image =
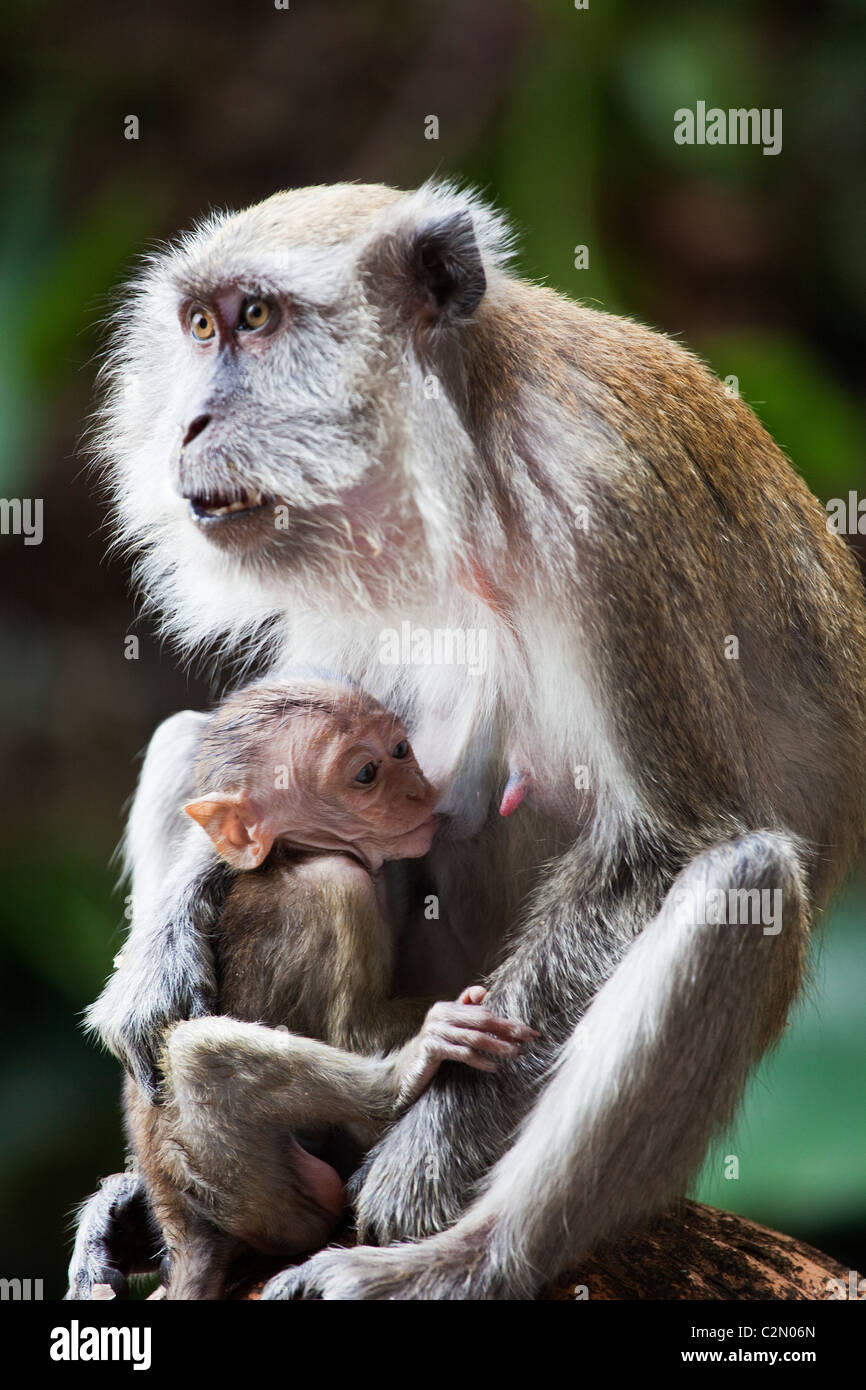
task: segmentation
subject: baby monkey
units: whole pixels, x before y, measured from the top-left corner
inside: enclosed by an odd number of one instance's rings
[[[289,683],[261,682],[229,697],[208,718],[195,771],[198,795],[184,810],[208,834],[228,871],[225,901],[213,934],[219,1015],[177,1024],[167,1034],[161,1064],[165,1079],[160,1106],[130,1077],[126,1089],[127,1126],[163,1236],[170,1267],[166,1297],[180,1299],[220,1298],[229,1264],[246,1249],[293,1257],[323,1246],[346,1209],[343,1178],[325,1156],[335,1135],[361,1153],[423,1092],[443,1060],[459,1061],[484,1072],[495,1072],[499,1059],[516,1057],[535,1031],[483,1009],[484,987],[471,986],[453,1003],[389,998],[392,952],[380,872],[383,861],[424,856],[435,834],[436,791],[423,776],[399,719],[362,691],[336,680],[306,677]]]

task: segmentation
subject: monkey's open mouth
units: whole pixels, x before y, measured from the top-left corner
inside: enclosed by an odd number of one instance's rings
[[[196,522],[206,524],[229,522],[252,513],[261,512],[269,505],[269,501],[259,491],[232,497],[223,494],[203,495],[194,495],[187,498],[191,515]]]

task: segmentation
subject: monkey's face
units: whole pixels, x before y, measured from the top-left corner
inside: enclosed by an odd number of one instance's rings
[[[453,360],[486,284],[476,233],[482,226],[495,247],[493,215],[448,190],[429,188],[407,196],[382,187],[343,186],[281,194],[236,216],[216,216],[170,253],[154,258],[129,300],[107,369],[112,388],[103,416],[102,451],[110,464],[125,535],[147,552],[147,586],[189,632],[237,627],[287,605],[287,581],[320,579],[330,594],[356,597],[377,578],[389,582],[402,567],[422,567],[426,527],[444,524],[444,501],[460,486],[449,473],[462,431],[443,379],[436,378],[435,353]],[[418,474],[418,448],[437,454],[437,478]],[[423,384],[431,379],[438,389],[427,399]]]
[[[354,717],[347,726],[336,731],[330,720],[310,718],[306,723],[306,736],[302,749],[293,748],[295,774],[300,787],[309,786],[303,802],[309,807],[308,835],[323,831],[326,843],[342,842],[359,850],[366,860],[377,864],[383,860],[420,857],[429,851],[436,828],[434,809],[439,795],[419,767],[401,720],[383,709]]]
[[[225,254],[218,270],[207,253],[202,266],[189,257],[173,268],[167,283],[152,286],[147,305],[151,344],[143,373],[152,401],[160,394],[159,410],[149,419],[151,464],[131,482],[140,506],[159,507],[162,523],[181,537],[248,567],[290,563],[315,531],[333,536],[345,512],[363,522],[362,488],[370,489],[370,474],[384,457],[386,439],[375,406],[373,375],[363,349],[364,315],[358,299],[341,290],[336,268],[330,284],[318,284],[311,266],[280,269],[278,247],[270,247],[253,260]],[[145,389],[138,377],[134,391]]]
[[[419,857],[428,852],[436,829],[434,810],[439,794],[420,770],[401,719],[368,695],[335,679],[304,676],[295,682],[259,683],[228,698],[212,718],[217,721],[205,737],[198,774],[202,794],[185,806],[186,813],[208,833],[221,856],[237,871],[259,868],[276,842],[329,852],[352,852],[370,869],[378,869],[384,860]],[[210,780],[234,784],[236,789],[208,790]]]

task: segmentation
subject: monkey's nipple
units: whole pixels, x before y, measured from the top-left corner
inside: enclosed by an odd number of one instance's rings
[[[499,807],[499,814],[504,817],[510,816],[519,806],[524,799],[529,789],[529,776],[523,771],[511,771]]]

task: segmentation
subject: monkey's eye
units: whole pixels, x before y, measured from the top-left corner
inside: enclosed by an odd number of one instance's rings
[[[264,326],[269,320],[271,316],[271,306],[263,299],[249,299],[244,303],[241,313],[241,320],[238,326],[242,329],[255,330]]]
[[[408,755],[410,750],[409,745],[407,740],[402,740],[393,748],[391,756],[397,759],[405,759]]]
[[[196,308],[190,312],[189,319],[190,330],[194,338],[200,342],[204,342],[214,338],[215,334],[215,324],[212,316],[206,309]]]
[[[368,762],[353,779],[357,782],[366,785],[371,784],[375,779],[377,770],[376,765],[372,762]]]

